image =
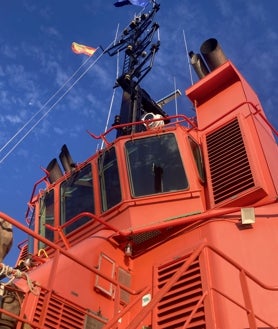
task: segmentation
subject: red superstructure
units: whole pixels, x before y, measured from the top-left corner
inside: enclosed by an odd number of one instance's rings
[[[278,328],[278,205],[277,201],[278,187],[277,145],[274,136],[277,132],[268,122],[256,93],[233,64],[225,57],[216,39],[209,39],[200,47],[203,57],[190,53],[192,63],[201,79],[185,92],[196,110],[196,118],[189,118],[184,115],[168,116],[144,94],[140,94],[144,114],[143,121],[133,115],[134,120],[120,121],[118,116],[114,126],[101,136],[91,136],[104,140],[105,147],[82,163],[74,164],[66,145],[61,149],[60,159],[65,172],[60,169],[57,159],[52,160],[45,171],[45,176],[35,184],[27,214],[30,225],[28,229],[6,214],[0,213],[1,218],[28,233],[30,239],[22,244],[16,269],[5,269],[15,280],[4,288],[18,301],[20,309],[10,313],[4,301],[1,317],[5,316],[6,325],[0,328],[129,329],[233,329]],[[124,90],[122,110],[134,101],[130,83],[125,73],[118,81]],[[110,143],[109,136],[117,131],[117,138]],[[154,7],[150,18],[158,8]]]

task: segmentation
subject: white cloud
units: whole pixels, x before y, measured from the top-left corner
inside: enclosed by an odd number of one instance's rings
[[[23,122],[22,121],[21,118],[17,115],[6,115],[5,117],[5,121],[7,121],[14,124],[19,123]]]
[[[55,27],[51,26],[41,26],[41,31],[45,34],[47,38],[52,38],[54,37],[59,39],[61,38],[61,34]]]

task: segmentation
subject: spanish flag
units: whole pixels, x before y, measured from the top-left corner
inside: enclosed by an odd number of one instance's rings
[[[73,42],[72,45],[72,51],[77,54],[84,54],[88,56],[92,56],[95,53],[96,49],[96,48],[91,47],[76,43],[77,42]]]

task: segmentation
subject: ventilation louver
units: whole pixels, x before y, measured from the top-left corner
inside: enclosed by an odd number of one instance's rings
[[[214,204],[218,204],[228,199],[234,198],[242,192],[254,187],[254,181],[245,147],[242,136],[239,124],[237,118],[225,126],[207,136],[206,138],[211,179],[212,183],[212,188],[214,200]]]
[[[35,313],[33,318],[34,323],[42,325],[46,329],[88,329],[93,328],[100,329],[104,327],[104,321],[97,320],[96,317],[91,317],[87,315],[85,310],[77,308],[76,305],[72,305],[68,302],[67,304],[65,300],[51,294],[50,298],[48,300],[46,291],[41,291],[37,304]]]
[[[199,261],[195,260],[186,271],[182,274],[178,280],[161,300],[156,309],[157,328],[164,329],[182,329],[192,311],[200,300],[203,293]],[[179,269],[185,262],[188,258],[183,258],[175,262],[161,266],[157,270],[157,283],[158,289],[161,289],[168,281]],[[196,329],[206,329],[205,321],[204,306],[202,302],[187,328]]]

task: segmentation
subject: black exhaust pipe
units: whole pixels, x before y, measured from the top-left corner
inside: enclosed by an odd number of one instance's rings
[[[51,184],[55,182],[58,179],[63,176],[62,170],[61,169],[58,163],[56,158],[54,158],[48,165],[46,169],[49,175],[48,174],[48,179]]]
[[[71,171],[75,168],[75,164],[72,159],[71,155],[65,143],[62,147],[61,151],[59,155],[59,158],[62,164],[63,168],[66,173]]]
[[[201,54],[196,54],[192,51],[190,51],[189,54],[190,62],[195,72],[199,78],[200,79],[201,79],[206,76],[209,72],[209,71],[203,59],[200,55]]]
[[[221,48],[217,40],[213,38],[211,38],[207,40],[201,45],[200,51],[206,62],[206,63],[211,71],[212,71],[223,64],[227,61],[227,58]]]

